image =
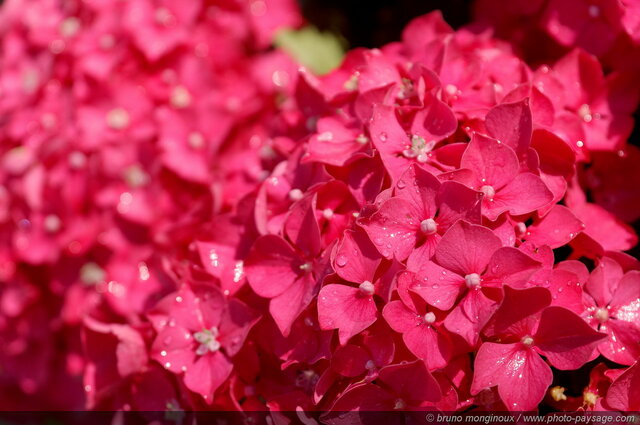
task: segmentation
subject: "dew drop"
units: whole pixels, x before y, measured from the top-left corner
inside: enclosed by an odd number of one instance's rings
[[[339,255],[336,259],[336,263],[339,267],[343,267],[347,264],[348,260],[346,256],[344,255]]]

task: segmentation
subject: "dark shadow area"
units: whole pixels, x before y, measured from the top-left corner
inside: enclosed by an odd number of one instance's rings
[[[299,0],[305,18],[315,26],[322,30],[330,31],[343,36],[348,43],[348,48],[361,47],[379,47],[387,43],[399,40],[404,26],[412,19],[423,14],[439,9],[448,23],[455,28],[459,27],[469,22],[470,18],[470,0],[315,0]]]

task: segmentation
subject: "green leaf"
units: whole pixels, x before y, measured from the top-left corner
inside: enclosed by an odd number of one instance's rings
[[[328,32],[322,32],[312,26],[306,26],[298,30],[288,29],[283,29],[276,34],[275,41],[275,45],[291,55],[295,60],[315,73],[319,75],[326,74],[339,66],[343,59],[345,51],[343,41],[335,34]]]

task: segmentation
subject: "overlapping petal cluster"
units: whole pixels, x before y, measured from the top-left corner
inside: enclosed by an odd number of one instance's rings
[[[343,410],[534,410],[543,405],[558,410],[637,410],[640,349],[640,263],[627,253],[638,241],[631,223],[640,218],[638,148],[629,143],[640,87],[620,57],[611,62],[604,53],[623,48],[633,62],[638,32],[629,26],[636,8],[619,1],[611,11],[591,4],[613,24],[586,31],[579,15],[564,20],[566,2],[509,2],[490,26],[482,20],[454,32],[437,12],[415,19],[405,28],[401,41],[376,49],[352,49],[339,68],[324,76],[313,75],[277,50],[265,51],[277,26],[299,24],[297,12],[287,1],[231,1],[198,3],[91,1],[61,7],[53,1],[9,1],[2,14],[2,188],[0,203],[5,242],[1,255],[0,333],[5,341],[0,378],[3,409],[42,394],[50,406],[60,406],[59,385],[82,390],[64,400],[100,409],[287,411],[306,421],[313,411],[324,411],[320,419],[339,424]],[[535,30],[517,26],[515,17],[542,13],[534,28],[550,31],[558,48],[522,56],[517,36],[512,45],[493,36],[511,30],[530,38]],[[581,395],[566,393],[562,376],[585,366],[592,379]],[[589,46],[594,31],[602,36],[597,47]],[[476,10],[493,11],[485,2],[478,1]],[[39,12],[26,13],[26,2]]]

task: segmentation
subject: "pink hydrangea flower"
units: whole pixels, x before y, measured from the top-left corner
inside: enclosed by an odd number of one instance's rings
[[[491,338],[495,338],[501,342],[486,342],[481,345],[475,360],[475,372],[472,387],[472,394],[497,385],[500,396],[509,410],[533,410],[542,399],[553,378],[551,369],[540,356],[544,355],[552,366],[561,369],[576,369],[589,360],[596,345],[604,336],[590,328],[580,317],[561,307],[549,306],[552,297],[546,289],[536,288],[517,290],[505,286],[505,298],[484,332]]]
[[[227,300],[216,288],[204,287],[193,290],[184,286],[178,292],[170,294],[160,302],[149,315],[150,320],[158,333],[151,348],[151,358],[158,362],[165,368],[176,374],[180,374],[186,387],[199,394],[211,404],[215,390],[225,382],[234,367],[231,359],[240,349],[249,331],[259,317],[241,302],[233,299]]]

